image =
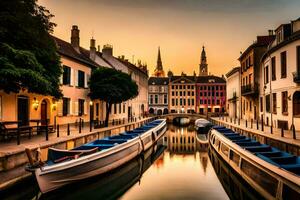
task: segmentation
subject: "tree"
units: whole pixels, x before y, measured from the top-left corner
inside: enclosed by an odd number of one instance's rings
[[[55,24],[50,21],[53,16],[46,8],[38,5],[36,0],[10,0],[8,1],[0,1],[0,86],[1,89],[8,93],[13,92],[17,93],[21,90],[27,89],[30,92],[46,95],[50,95],[59,98],[62,96],[61,90],[59,88],[59,78],[62,72],[60,64],[60,59],[57,53],[57,48],[54,41],[50,35],[53,31]]]
[[[101,100],[106,102],[106,111],[105,126],[108,126],[109,116],[110,111],[113,104],[120,103],[128,100],[137,96],[138,94],[138,87],[136,83],[132,80],[130,75],[114,69],[101,67],[92,71],[89,83],[90,91],[89,97],[93,100],[97,100],[95,99]]]

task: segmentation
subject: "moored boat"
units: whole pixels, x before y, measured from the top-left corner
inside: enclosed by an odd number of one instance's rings
[[[49,148],[48,153],[48,159],[45,164],[34,171],[35,176],[42,193],[45,193],[56,189],[63,186],[77,181],[108,172],[120,166],[134,158],[151,147],[163,134],[166,130],[166,119],[159,119],[144,125],[131,131],[127,131],[118,135],[108,137],[91,142],[75,148],[71,150],[62,150]]]
[[[200,118],[196,120],[195,123],[195,127],[198,133],[203,134],[207,134],[213,125],[211,122],[205,119],[201,118]]]
[[[224,127],[218,127],[216,126],[211,129],[209,133],[209,142],[212,148],[246,181],[257,191],[264,197],[267,199],[300,199],[300,158],[279,150],[266,144],[262,144],[253,139],[249,138]]]

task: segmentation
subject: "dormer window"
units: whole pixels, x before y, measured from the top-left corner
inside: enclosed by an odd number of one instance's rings
[[[277,44],[283,41],[283,30],[281,27],[281,29],[277,31],[276,36],[276,38]]]

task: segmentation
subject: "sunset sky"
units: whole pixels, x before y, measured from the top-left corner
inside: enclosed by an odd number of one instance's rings
[[[300,17],[300,0],[151,0],[38,0],[39,4],[45,6],[55,17],[51,20],[58,24],[53,34],[69,42],[71,25],[78,24],[80,31],[80,45],[89,49],[89,41],[92,36],[96,39],[97,45],[113,44],[115,56],[124,55],[131,61],[134,54],[135,63],[138,58],[147,63],[150,75],[152,74],[156,64],[158,46],[161,47],[162,60],[165,71],[171,70],[176,74],[183,72],[192,74],[194,69],[198,75],[201,49],[205,44],[207,55],[209,72],[216,75],[224,74],[233,67],[239,65],[237,59],[240,55],[240,51],[244,51],[255,39],[257,35],[263,35],[268,33],[268,29],[275,29],[282,23],[286,23]]]

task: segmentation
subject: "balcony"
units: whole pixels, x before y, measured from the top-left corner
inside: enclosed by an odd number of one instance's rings
[[[233,92],[232,96],[229,100],[228,98],[228,101],[235,102],[239,99],[238,98],[236,94],[236,92]]]
[[[299,84],[300,82],[300,71],[297,71],[293,73],[293,80],[294,82]]]
[[[249,84],[241,87],[241,93],[243,96],[254,95],[258,95],[258,84],[256,83],[252,84]]]

